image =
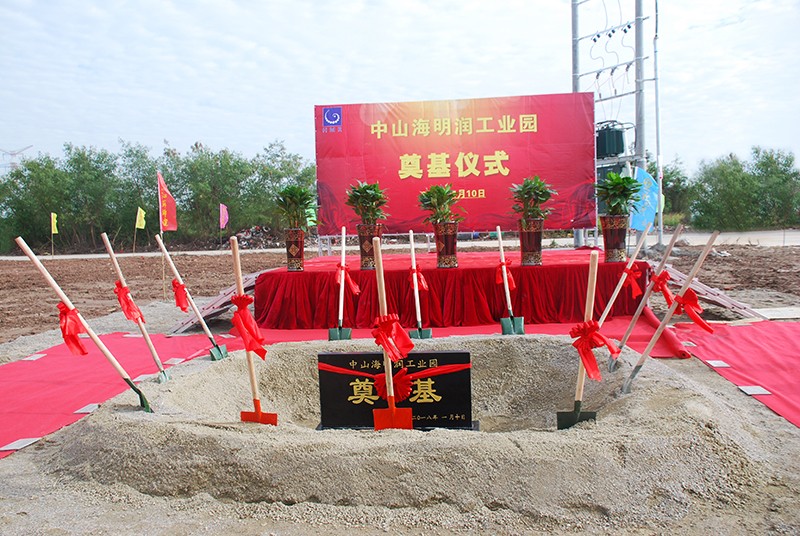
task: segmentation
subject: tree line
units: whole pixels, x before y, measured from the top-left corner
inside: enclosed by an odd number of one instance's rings
[[[314,189],[316,166],[299,155],[290,153],[280,140],[270,143],[252,159],[227,149],[215,151],[197,142],[184,155],[167,144],[160,155],[153,157],[148,146],[121,140],[117,154],[103,149],[65,144],[62,156],[43,154],[22,161],[17,168],[0,177],[0,253],[15,251],[14,237],[21,236],[35,249],[50,249],[50,212],[57,213],[59,234],[54,236],[58,252],[103,251],[100,234],[105,231],[122,250],[131,250],[138,207],[146,211],[146,229],[138,231],[137,248],[154,247],[151,236],[159,231],[156,173],[160,169],[177,204],[179,231],[168,234],[171,243],[213,244],[219,235],[219,203],[227,205],[230,217],[226,234],[260,225],[275,234],[282,228],[275,202],[277,191],[293,183]],[[753,146],[749,160],[731,154],[702,164],[691,179],[678,159],[664,166],[665,213],[698,229],[744,230],[795,227],[800,225],[800,176],[793,153]],[[648,172],[656,177],[655,165],[651,157]]]
[[[252,159],[225,149],[216,152],[200,143],[195,144],[184,155],[167,144],[160,155],[153,157],[149,148],[140,144],[120,140],[121,149],[116,153],[101,149],[65,144],[63,154],[58,157],[40,153],[37,157],[24,160],[14,169],[0,178],[0,251],[6,253],[16,249],[13,238],[21,235],[31,247],[49,250],[51,237],[50,212],[57,213],[58,233],[53,238],[59,252],[103,251],[100,234],[106,231],[116,247],[128,251],[132,248],[138,207],[146,211],[145,230],[138,230],[137,249],[154,248],[152,235],[159,232],[156,171],[160,170],[177,205],[178,231],[169,233],[170,243],[212,243],[219,235],[219,204],[226,204],[229,212],[228,233],[256,226],[263,226],[271,230],[281,228],[275,205],[275,193],[291,183],[313,188],[316,178],[316,166],[299,155],[290,153],[281,141],[273,141]]]

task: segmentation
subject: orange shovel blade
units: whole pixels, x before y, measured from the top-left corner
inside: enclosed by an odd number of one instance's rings
[[[241,422],[252,422],[270,425],[277,425],[277,413],[266,413],[261,411],[260,400],[253,400],[254,404],[255,412],[248,412],[244,411],[240,412]]]
[[[396,408],[393,397],[389,397],[389,408],[373,410],[374,426],[374,430],[395,429],[413,429],[412,412],[412,408]]]

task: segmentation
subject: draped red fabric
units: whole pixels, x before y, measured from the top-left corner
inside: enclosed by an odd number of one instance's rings
[[[348,287],[353,294],[354,295],[359,295],[361,291],[358,285],[354,281],[351,276],[349,272],[349,265],[342,266],[340,262],[337,266],[338,271],[337,276],[337,284],[341,284],[341,274],[344,273],[345,278],[345,282]]]
[[[495,325],[507,312],[503,287],[496,284],[497,252],[461,252],[459,256],[459,268],[437,269],[435,253],[417,255],[418,267],[424,272],[429,291],[420,294],[420,308],[424,327]],[[255,287],[255,318],[260,327],[271,329],[326,329],[337,325],[338,307],[338,281],[335,268],[340,259],[330,256],[306,260],[304,272],[287,272],[285,268],[267,271],[258,276]],[[522,266],[515,262],[511,269],[517,287],[512,297],[514,315],[526,318],[524,323],[575,323],[583,320],[583,305],[588,277],[589,250],[544,250],[541,266]],[[388,310],[398,312],[401,325],[407,328],[416,327],[413,289],[408,280],[409,255],[389,254],[383,256]],[[356,328],[372,328],[378,312],[377,288],[374,270],[353,270],[349,273],[361,289],[360,295],[346,294],[344,302],[344,325]],[[601,263],[598,270],[594,317],[598,318],[603,312],[624,268],[624,263]],[[634,299],[625,291],[616,300],[608,317],[629,316],[635,312],[641,297]],[[643,274],[637,282],[643,289],[647,284],[650,268],[646,261],[637,261],[635,265]],[[347,263],[355,266],[359,261],[356,255]]]
[[[609,339],[599,332],[599,323],[595,320],[580,323],[571,329],[569,333],[571,337],[578,337],[572,344],[578,351],[587,374],[589,378],[598,381],[602,380],[596,358],[593,353],[592,349],[604,346],[608,348],[611,354],[612,358],[616,359],[620,353],[620,349]]]
[[[86,331],[79,318],[77,309],[70,309],[62,301],[57,304],[59,312],[59,323],[63,339],[72,354],[77,355],[86,355],[88,352],[82,343],[79,337],[79,333],[85,333]]]
[[[120,306],[126,319],[136,322],[139,320],[145,322],[142,312],[134,302],[130,294],[130,290],[127,286],[123,286],[120,280],[115,281],[115,287],[114,291],[117,296]]]
[[[395,362],[407,356],[407,354],[415,347],[408,334],[399,323],[399,319],[397,314],[390,314],[376,318],[377,328],[372,331],[372,335],[376,341],[376,345],[381,346],[386,352],[392,362]]]
[[[631,297],[635,299],[643,294],[643,292],[637,281],[641,276],[641,272],[634,265],[630,269],[626,268],[624,272],[627,276],[624,283],[623,282],[623,287],[631,287]]]
[[[675,300],[693,322],[703,329],[710,333],[714,333],[714,329],[699,316],[704,311],[703,310],[699,303],[696,293],[690,288],[688,288],[683,296],[675,296]]]
[[[471,368],[471,363],[461,363],[440,366],[420,370],[410,374],[407,373],[407,368],[403,367],[393,375],[393,385],[396,401],[401,402],[410,396],[413,382],[418,379],[427,378],[457,372]],[[325,363],[318,363],[318,369],[324,371],[347,375],[353,375],[370,378],[374,380],[377,395],[386,401],[387,395],[385,377],[385,373],[375,374],[336,366]]]
[[[495,282],[499,285],[503,285],[502,268],[505,265],[509,291],[512,291],[516,289],[516,284],[512,273],[510,267],[512,262],[510,259],[503,262],[500,262],[496,269]]]
[[[185,284],[179,283],[177,279],[172,279],[172,285],[173,291],[175,298],[175,302],[176,306],[180,308],[184,313],[188,310],[189,305],[186,290]]]
[[[243,341],[246,350],[254,352],[263,360],[265,359],[267,352],[263,346],[265,342],[263,337],[249,309],[249,304],[253,302],[253,298],[245,294],[232,296],[231,301],[237,308],[232,317],[232,322]]]
[[[418,266],[415,268],[409,268],[409,280],[412,284],[413,289],[413,279],[416,275],[418,287],[419,291],[427,291],[429,290],[427,282],[424,276],[421,272]]]
[[[654,283],[653,287],[653,291],[662,293],[668,307],[670,307],[674,301],[674,297],[668,286],[668,282],[670,279],[670,274],[665,270],[660,273],[661,274],[654,275],[652,279]]]

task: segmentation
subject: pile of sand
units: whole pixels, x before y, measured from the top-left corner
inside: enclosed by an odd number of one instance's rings
[[[238,351],[220,363],[199,359],[172,369],[173,380],[165,384],[146,382],[141,385],[157,412],[150,415],[136,409],[135,395],[126,391],[87,418],[12,456],[85,500],[113,512],[120,501],[170,512],[176,516],[142,521],[137,530],[170,530],[189,519],[217,532],[236,527],[244,534],[284,528],[295,534],[388,532],[442,534],[453,531],[494,533],[598,531],[613,529],[677,530],[685,532],[792,531],[800,527],[800,507],[796,504],[800,447],[798,431],[722,380],[701,383],[663,363],[650,359],[628,395],[619,395],[619,387],[639,354],[625,349],[622,367],[609,374],[602,356],[603,383],[587,382],[584,409],[598,412],[598,420],[563,431],[555,431],[555,413],[572,409],[578,358],[567,337],[528,336],[520,337],[457,337],[419,341],[419,350],[466,350],[472,353],[472,411],[482,430],[387,431],[319,430],[318,351],[376,351],[372,341],[276,344],[270,347],[266,362],[257,361],[264,410],[278,413],[278,427],[238,422],[239,410],[252,410],[244,354]],[[14,518],[7,527],[20,530],[27,525]],[[108,530],[127,528],[103,519]]]

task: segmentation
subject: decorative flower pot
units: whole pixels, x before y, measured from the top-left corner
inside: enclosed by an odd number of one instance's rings
[[[285,238],[287,257],[287,271],[304,271],[304,240],[305,234],[303,230],[298,228],[285,230]]]
[[[375,265],[374,252],[372,242],[374,237],[381,237],[383,233],[383,224],[357,224],[357,231],[359,239],[360,263],[361,270],[375,270]]]
[[[599,218],[602,230],[605,254],[605,262],[627,262],[626,249],[626,243],[628,228],[629,215],[616,215],[612,216],[606,215],[600,215]]]
[[[544,218],[538,218],[531,220],[519,220],[519,230],[521,253],[521,264],[525,266],[542,265],[542,237],[544,225]]]
[[[454,268],[458,267],[457,254],[456,252],[457,244],[458,222],[445,222],[443,223],[433,224],[437,256],[437,268]]]

